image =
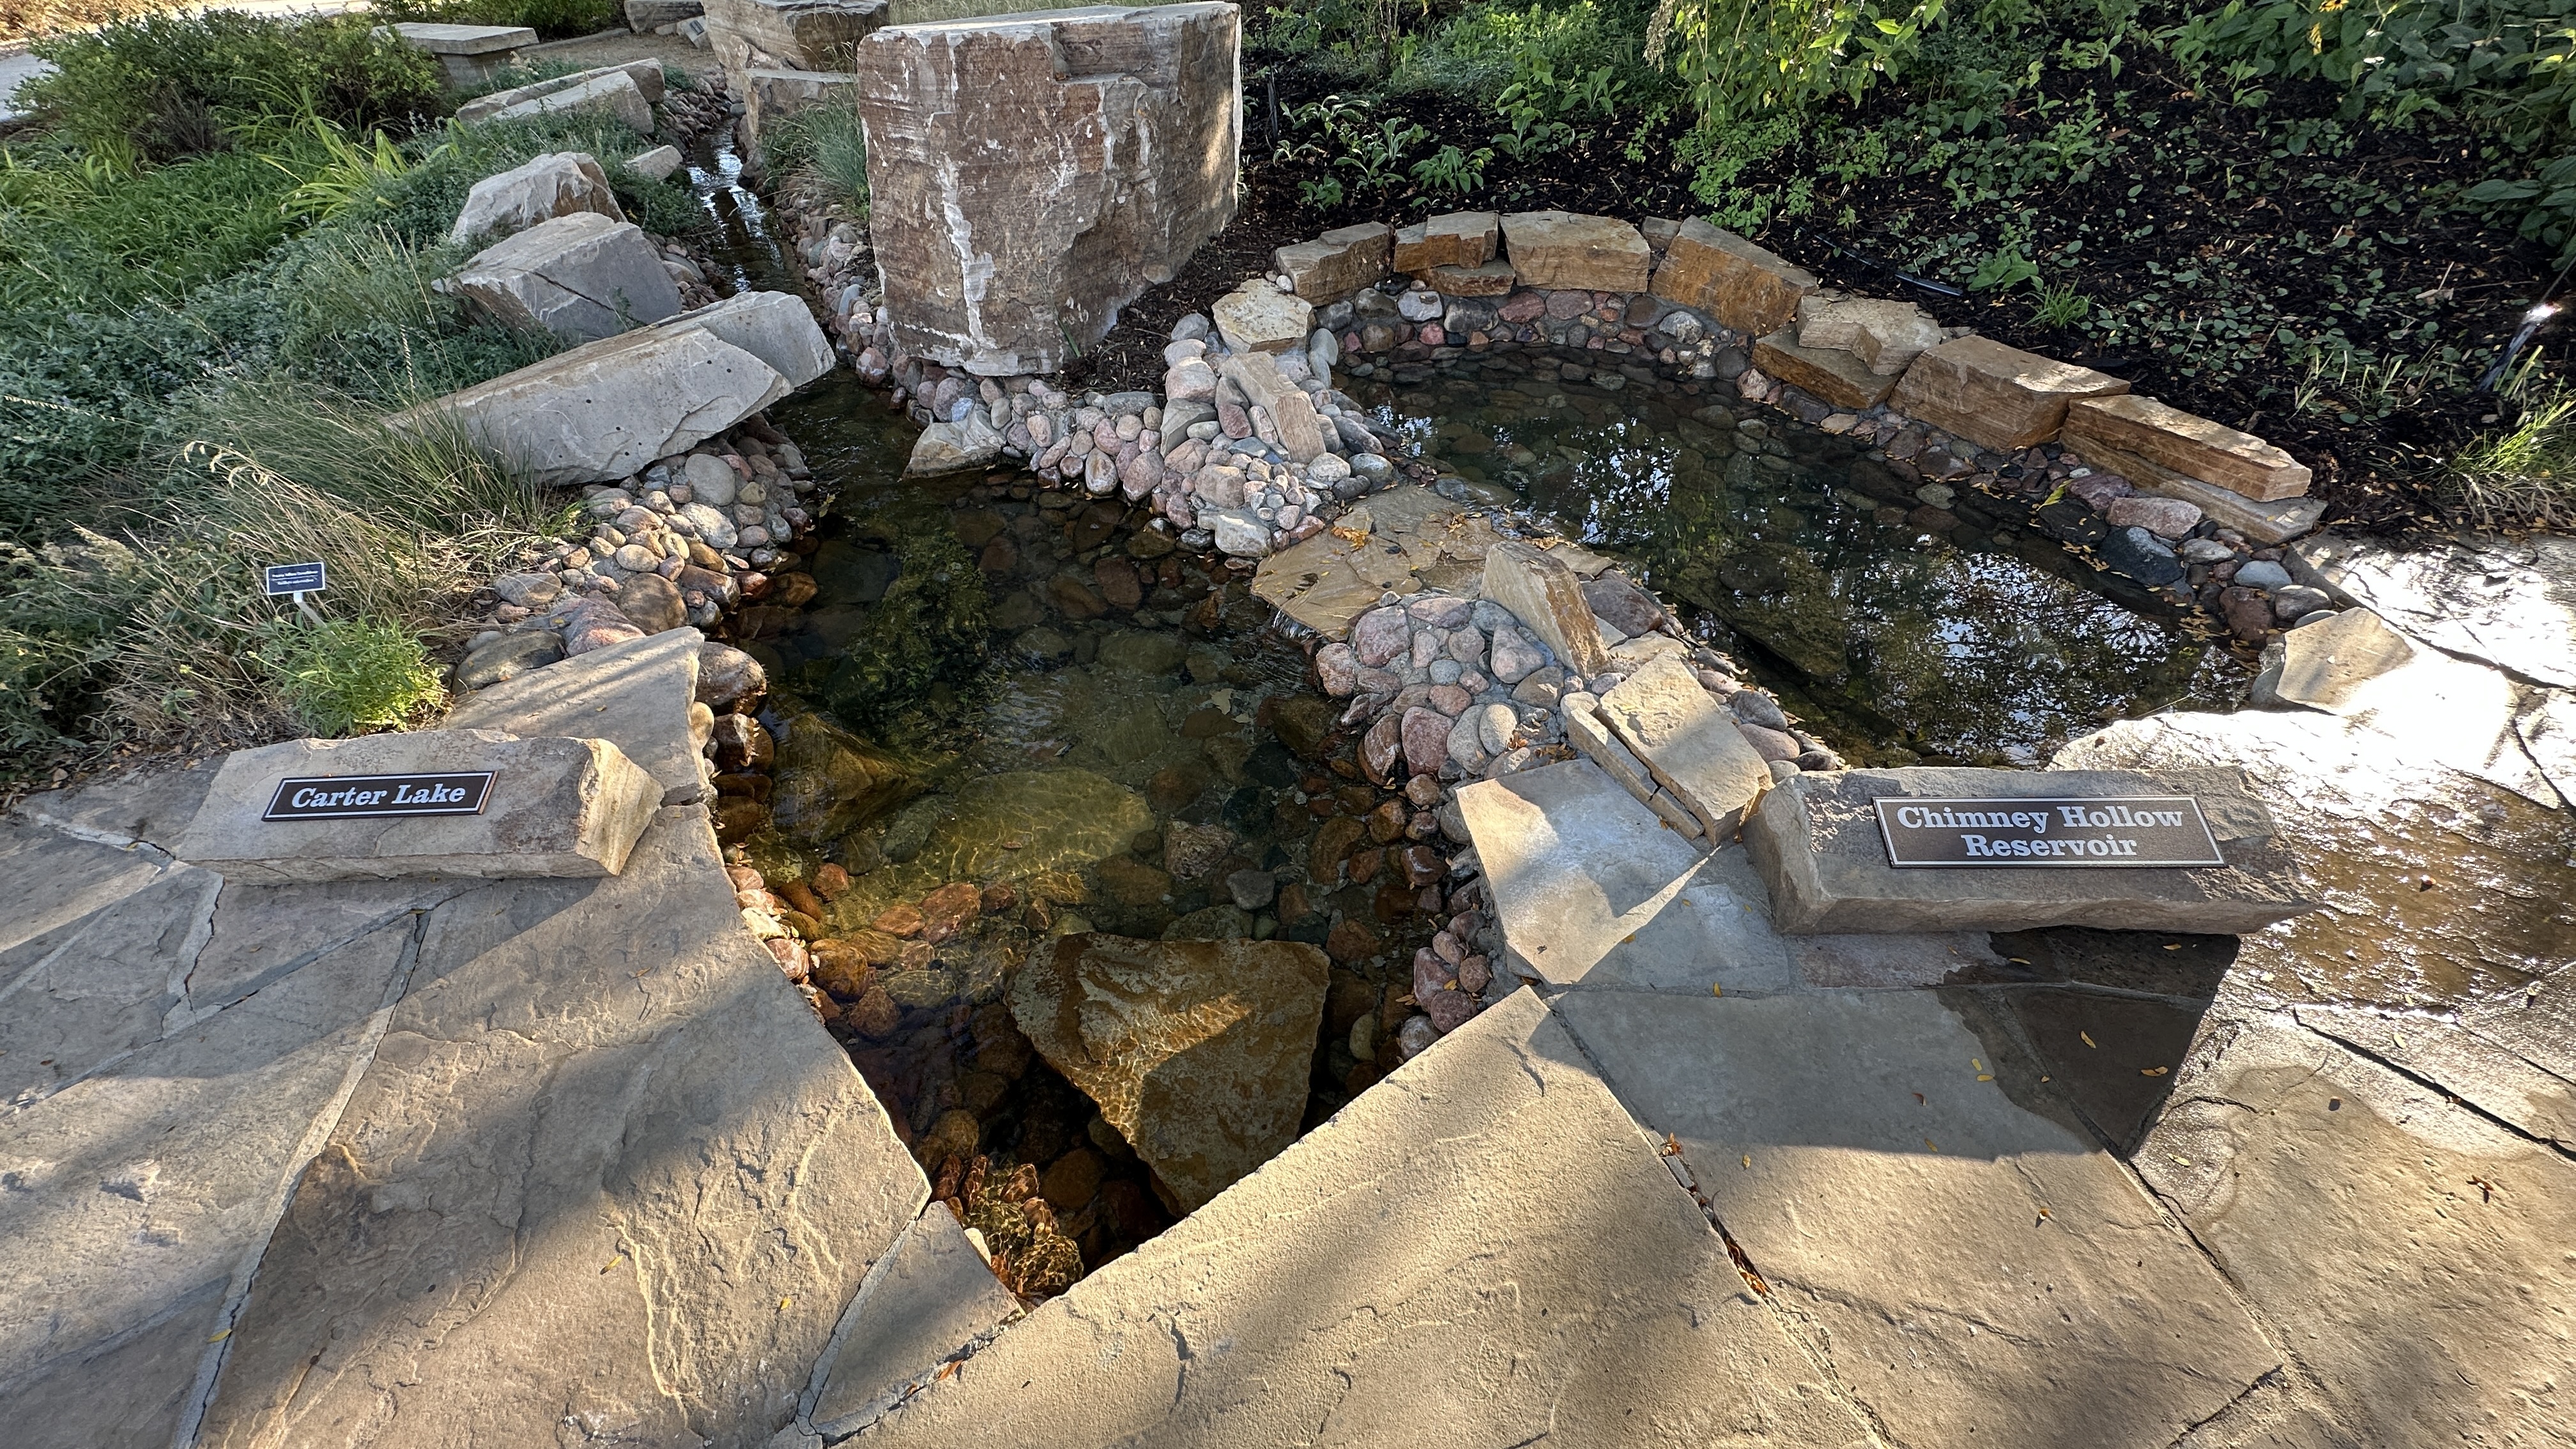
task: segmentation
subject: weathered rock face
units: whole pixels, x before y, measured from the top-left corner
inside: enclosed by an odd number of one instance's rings
[[[650,102],[635,79],[622,69],[606,69],[572,85],[545,91],[492,112],[489,120],[522,119],[550,113],[600,111],[612,116],[637,133],[649,134],[655,126]]]
[[[1188,1209],[1193,1210],[1291,1144],[1303,1111],[1327,983],[1328,958],[1313,946],[1283,941],[1149,942],[1087,933],[1063,937],[1032,953],[1011,986],[1012,1014],[1046,1059],[1086,1092]]]
[[[659,62],[649,59],[578,72],[480,96],[458,106],[456,120],[469,124],[499,116],[525,103],[622,73],[635,83],[638,93],[649,104],[659,104],[664,94],[665,78]]]
[[[1757,339],[1753,356],[1754,367],[1835,407],[1856,412],[1879,406],[1896,390],[1897,377],[1875,374],[1858,354],[1847,350],[1801,345],[1796,330],[1785,329]]]
[[[1767,764],[1679,659],[1662,656],[1645,665],[1600,699],[1601,718],[1714,840],[1725,841],[1738,830],[1773,780]]]
[[[1410,275],[1426,276],[1439,267],[1479,268],[1493,260],[1498,245],[1500,218],[1495,212],[1446,213],[1398,230],[1393,237],[1393,269]]]
[[[1383,223],[1368,223],[1329,230],[1313,240],[1277,249],[1274,259],[1278,270],[1292,277],[1298,296],[1318,303],[1339,300],[1388,276],[1393,234]]]
[[[608,740],[661,784],[661,804],[695,801],[705,794],[703,735],[691,730],[689,707],[696,695],[702,637],[694,629],[677,629],[598,649],[494,685],[458,702],[446,723],[448,730],[506,730],[531,736],[576,734]]]
[[[1816,295],[1799,300],[1796,339],[1800,347],[1838,350],[1856,354],[1872,374],[1888,378],[1901,374],[1913,358],[1942,340],[1939,327],[1916,304],[1897,300],[1847,296],[1831,298]]]
[[[913,353],[986,376],[1053,371],[1104,336],[1119,308],[1170,276],[1233,215],[1239,155],[1239,10],[1225,3],[1187,3],[1143,9],[1089,9],[880,29],[858,45],[859,110],[867,135],[872,232],[894,330]]]
[[[1236,351],[1284,352],[1304,345],[1313,324],[1313,305],[1302,297],[1282,294],[1266,281],[1254,278],[1211,305],[1210,314],[1226,345]]]
[[[228,757],[178,846],[181,858],[234,879],[263,883],[310,882],[437,875],[495,878],[614,876],[661,804],[661,784],[604,739],[517,738],[494,731],[403,732],[344,740],[304,740],[236,752]],[[315,778],[314,791],[335,794],[330,778],[491,770],[488,799],[480,813],[270,821],[261,818],[285,779]],[[398,786],[377,785],[373,792],[390,795]]]
[[[2054,439],[2073,400],[2127,393],[2130,384],[2100,372],[2032,354],[1983,337],[1969,335],[1925,351],[1906,372],[1892,400],[1898,411],[1989,448],[2009,451]]]
[[[1501,226],[1510,261],[1524,284],[1532,287],[1633,293],[1647,289],[1652,253],[1635,226],[1609,218],[1552,211],[1512,213],[1502,219]]]
[[[461,292],[503,323],[524,328],[541,328],[574,341],[590,341],[673,316],[683,309],[678,290],[640,227],[585,211],[562,216],[522,231],[474,256],[453,278]]]
[[[593,212],[616,223],[626,220],[611,191],[604,169],[588,153],[547,153],[475,183],[448,236],[452,242],[470,242],[489,237],[504,237],[549,220],[577,212]]]
[[[2272,691],[2278,700],[2335,713],[2347,713],[2362,685],[2406,664],[2414,655],[2414,647],[2368,609],[2351,609],[2331,619],[2290,631],[2282,637],[2283,661]]]
[[[1723,326],[1760,335],[1789,326],[1796,319],[1799,300],[1817,291],[1821,284],[1813,274],[1734,234],[1694,218],[1680,224],[1653,276],[1652,291],[1656,297],[1709,314]]]
[[[729,89],[748,96],[750,71],[763,67],[848,74],[859,43],[891,20],[887,0],[708,0],[704,10],[710,46],[725,69]]]

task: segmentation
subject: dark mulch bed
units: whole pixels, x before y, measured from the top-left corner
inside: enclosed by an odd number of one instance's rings
[[[2152,296],[2180,322],[2227,311],[2168,274],[2197,264],[2279,289],[2255,307],[2235,306],[2231,325],[2277,316],[2310,333],[2329,323],[2364,350],[2415,359],[2434,346],[2408,336],[2427,319],[2439,323],[2438,343],[2472,353],[2499,348],[2553,277],[2545,250],[2465,213],[2349,215],[2354,195],[2414,192],[2467,175],[2458,137],[2361,129],[2341,155],[2280,156],[2260,117],[2332,114],[2333,93],[2281,85],[2267,114],[2200,99],[2149,61],[2124,75],[2128,152],[2086,180],[2050,189],[2044,210],[2007,200],[1958,213],[1937,175],[1877,175],[1848,187],[1820,178],[1814,217],[1774,224],[1757,239],[1837,286],[1916,300],[1945,325],[1965,325],[2019,347],[2099,368],[2175,405],[2265,436],[2313,468],[2331,520],[2375,531],[2441,523],[2438,465],[2498,411],[2495,401],[2456,386],[2429,390],[2384,415],[2362,403],[2348,420],[2292,406],[2300,370],[2255,335],[2256,367],[2212,379],[2187,340],[2106,349],[2083,329],[2038,325],[2029,291],[1949,297],[1910,286],[1864,258],[1913,255],[1929,233],[1977,230],[1991,243],[2007,220],[2026,221],[2034,256],[2081,237],[2082,255],[2070,276],[2103,313]],[[1076,383],[1105,389],[1158,387],[1168,326],[1268,267],[1272,249],[1357,220],[1404,222],[1460,205],[1407,188],[1325,209],[1303,203],[1298,184],[1333,173],[1323,164],[1274,163],[1266,97],[1255,90],[1244,147],[1246,195],[1235,221],[1174,280],[1131,305],[1106,341],[1067,373]],[[1521,164],[1497,155],[1472,205],[1509,210],[1551,208],[1637,218],[1700,213],[1672,147],[1684,125],[1677,117],[1648,138],[1642,164],[1624,154],[1630,133],[1615,124],[1585,143]],[[1435,139],[1473,146],[1498,128],[1491,112],[1458,97],[1399,97],[1380,111],[1424,125]],[[2374,293],[2361,300],[2318,259],[2322,249],[2366,231],[2376,247]],[[2272,179],[2257,198],[2229,201],[2212,181],[2230,170]],[[1281,69],[1281,108],[1337,88]],[[1861,114],[1873,122],[1901,111],[1896,97],[1876,95]],[[2064,71],[2053,83],[2064,96],[2081,92],[2088,78]],[[1754,169],[1747,182],[1783,184],[1797,172]],[[1848,204],[1861,220],[1847,231],[1824,222]],[[2356,390],[2351,379],[2321,385],[2328,397]],[[1909,217],[1914,230],[1900,235],[1884,222]],[[1965,283],[1964,267],[1932,280]]]

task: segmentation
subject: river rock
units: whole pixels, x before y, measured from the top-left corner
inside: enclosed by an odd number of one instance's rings
[[[1403,754],[1411,773],[1418,776],[1436,772],[1448,755],[1448,738],[1454,720],[1450,717],[1426,706],[1405,710],[1401,720],[1400,730]]]
[[[2137,495],[2112,500],[2103,514],[2113,528],[2138,526],[2166,540],[2180,540],[2200,523],[2204,516],[2200,506],[2183,500],[2152,495]]]
[[[1010,987],[1012,1015],[1043,1056],[1096,1103],[1102,1114],[1172,1191],[1185,1211],[1195,1209],[1289,1145],[1301,1121],[1328,981],[1328,958],[1312,945],[1277,941],[1149,942],[1096,934],[1063,936],[1034,949]]]
[[[1238,11],[1233,5],[1201,1],[1136,9],[1085,9],[885,27],[857,46],[858,107],[868,135],[869,227],[895,335],[909,353],[988,376],[1054,372],[1103,337],[1121,307],[1176,274],[1201,243],[1222,228],[1235,209],[1239,120]]]
[[[1498,542],[1487,550],[1483,575],[1483,595],[1510,612],[1568,667],[1587,677],[1606,670],[1610,663],[1590,607],[1573,570],[1544,550],[1517,540]],[[1495,674],[1509,684],[1519,677],[1505,672],[1500,633],[1496,635]]]
[[[916,440],[906,465],[906,474],[913,476],[932,476],[981,467],[1001,455],[1005,440],[979,413],[971,410],[961,422],[934,422],[926,427]]]
[[[491,730],[432,730],[335,740],[305,740],[235,752],[226,758],[173,853],[233,880],[267,884],[428,876],[495,878],[615,876],[661,803],[662,790],[653,777],[604,739],[521,738]],[[316,793],[332,793],[331,777],[492,771],[484,806],[478,813],[268,821],[262,817],[286,779],[314,778]],[[378,796],[421,787],[389,784],[372,787]]]
[[[579,212],[594,213],[616,223],[625,221],[603,169],[588,152],[543,153],[515,167],[475,182],[448,235],[451,242],[470,243],[486,238],[507,236],[549,220]]]
[[[774,825],[793,840],[822,849],[835,846],[853,830],[892,809],[919,788],[910,769],[822,714],[781,701],[770,803]]]
[[[745,707],[765,694],[769,686],[765,669],[749,652],[709,639],[699,647],[699,674],[694,698],[721,712]]]
[[[516,233],[470,259],[452,278],[456,289],[504,325],[526,329],[540,328],[577,343],[613,335],[639,324],[662,321],[683,311],[681,296],[640,227],[586,211],[563,215]]]
[[[2150,774],[2107,770],[2016,771],[1942,767],[1799,774],[1779,785],[1745,829],[1746,848],[1770,892],[1774,926],[1784,933],[2013,930],[2072,924],[2106,929],[2246,934],[2316,908],[2268,812],[2235,769],[2186,769]],[[1972,798],[2141,796],[2195,796],[2227,865],[2216,867],[1892,867],[1873,802],[1881,797]]]

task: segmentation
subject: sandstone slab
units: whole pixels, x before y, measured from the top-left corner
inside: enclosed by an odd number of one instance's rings
[[[598,649],[479,691],[454,706],[444,726],[449,730],[496,730],[525,737],[555,736],[606,740],[652,776],[662,787],[661,803],[676,804],[702,799],[706,788],[700,738],[690,725],[702,637],[695,629],[676,629]]]
[[[1633,225],[1615,219],[1549,210],[1508,214],[1502,218],[1501,228],[1509,260],[1524,285],[1536,288],[1636,293],[1647,290],[1652,259],[1645,240]]]
[[[487,119],[497,121],[532,118],[543,115],[591,111],[605,112],[636,133],[650,135],[654,128],[652,105],[635,79],[624,70],[612,68],[592,74],[589,78],[524,99],[492,111]]]
[[[1914,357],[1943,340],[1938,325],[1915,304],[1891,299],[1819,295],[1799,299],[1795,339],[1800,348],[1854,353],[1874,376],[1893,377],[1901,373]]]
[[[1228,1194],[1045,1305],[871,1431],[889,1448],[970,1443],[1126,1444],[1141,1449],[1232,1443],[1491,1445],[1552,1439],[1610,1448],[1725,1443],[1755,1449],[1867,1443],[1868,1429],[1832,1398],[1735,1271],[1722,1241],[1674,1182],[1561,1026],[1530,993],[1519,993],[1450,1033]]]
[[[2239,430],[2183,412],[2148,396],[2129,394],[2082,399],[2069,406],[2062,435],[2064,443],[2089,458],[2102,451],[2104,462],[2137,481],[2177,476],[2211,484],[2259,501],[2274,502],[2306,495],[2312,472],[2277,447]]]
[[[1444,296],[1459,297],[1507,297],[1519,284],[1518,272],[1507,262],[1489,262],[1475,267],[1443,266],[1431,268],[1423,276],[1433,290]]]
[[[1422,277],[1441,267],[1481,268],[1495,259],[1500,237],[1500,215],[1492,211],[1438,214],[1396,231],[1392,239],[1392,270],[1404,274]]]
[[[1509,541],[1492,545],[1485,551],[1482,589],[1484,597],[1510,611],[1528,631],[1544,643],[1569,670],[1586,678],[1609,668],[1608,655],[1577,575],[1548,551],[1523,542]]]
[[[802,387],[828,374],[837,363],[829,340],[815,320],[809,304],[796,293],[746,290],[682,314],[660,325],[665,332],[702,331],[759,358],[780,375],[791,389]]]
[[[726,72],[728,87],[738,94],[747,93],[750,70],[759,67],[850,73],[860,41],[895,19],[886,0],[706,0],[704,11],[709,44]]]
[[[1463,589],[1477,586],[1496,535],[1488,522],[1419,485],[1407,484],[1370,497],[1335,519],[1335,526],[1265,558],[1254,576],[1254,595],[1327,637],[1339,638],[1389,590],[1409,593],[1424,588]]]
[[[578,343],[614,335],[638,324],[661,321],[683,310],[679,293],[641,227],[578,211],[528,228],[475,255],[453,276],[460,292],[507,326],[545,330]]]
[[[1770,890],[1774,925],[1785,932],[2023,929],[2056,925],[2234,934],[2249,933],[2316,908],[2292,854],[2238,770],[2224,769],[2020,771],[1930,767],[1798,774],[1775,788],[1745,830],[1746,846]],[[2226,865],[2217,867],[1892,867],[1874,804],[1879,798],[2026,798],[2142,795],[2195,796]]]
[[[1852,351],[1800,345],[1793,329],[1783,329],[1757,339],[1753,354],[1754,367],[1836,408],[1848,411],[1865,411],[1886,402],[1896,389],[1899,379],[1875,373]]]
[[[1273,941],[1147,942],[1094,934],[1062,936],[1031,954],[1009,989],[1012,1014],[1043,1055],[1089,1096],[1189,1210],[1197,1208],[1286,1147],[1297,1135],[1322,1014],[1328,966],[1322,951],[1301,943]]]
[[[1745,823],[1773,780],[1767,763],[1699,683],[1692,669],[1677,657],[1663,656],[1650,661],[1600,698],[1600,717],[1648,768],[1658,782],[1697,818],[1713,841],[1729,841]]]
[[[2488,662],[2520,678],[2558,689],[2576,689],[2576,540],[2550,535],[2511,540],[2489,535],[2467,536],[2430,549],[2399,547],[2381,541],[2325,535],[2301,545],[2294,563],[2300,583],[2313,583],[2375,611],[2400,630],[2441,650]]]
[[[649,33],[661,26],[671,25],[704,15],[702,0],[624,0],[622,8],[631,32],[639,35]]]
[[[1238,11],[1228,4],[1196,2],[1133,9],[1104,7],[891,27],[873,32],[857,47],[858,107],[867,133],[871,237],[896,335],[912,353],[989,377],[1055,370],[1104,336],[1118,310],[1149,287],[1168,280],[1234,213],[1239,145]]]
[[[1655,297],[1708,314],[1724,326],[1752,335],[1773,333],[1794,323],[1800,299],[1819,291],[1822,283],[1813,274],[1736,235],[1694,217],[1679,224],[1655,272],[1651,288]]]
[[[1651,1135],[1678,1137],[1686,1171],[1784,1314],[1833,1346],[1836,1377],[1896,1443],[1995,1443],[2046,1449],[2166,1449],[2282,1365],[2226,1284],[2056,1096],[1983,999],[1963,991],[1823,992],[1756,999],[1573,991],[1556,1003],[1569,1028],[1602,1063],[1604,1077]]]
[[[602,167],[587,153],[566,152],[541,154],[518,166],[475,182],[448,235],[451,241],[465,243],[492,236],[506,236],[555,218],[582,212],[594,213],[616,223],[625,221]]]
[[[2253,500],[2233,490],[2152,468],[2143,457],[2116,452],[2095,442],[2077,450],[2078,455],[2127,477],[2146,493],[2191,503],[2220,525],[2237,530],[2258,546],[2285,543],[2313,532],[2325,513],[2326,500],[2306,496],[2271,502]]]
[[[1326,231],[1311,241],[1278,248],[1274,255],[1275,268],[1293,280],[1298,297],[1325,304],[1346,297],[1385,278],[1389,274],[1394,232],[1382,223],[1365,223]]]
[[[489,878],[614,876],[662,800],[659,783],[610,743],[601,739],[517,738],[487,730],[442,730],[294,742],[235,752],[227,759],[179,846],[179,857],[233,879],[256,882],[321,881],[425,875]],[[314,780],[296,794],[332,795],[335,778],[477,772],[493,773],[481,813],[283,820],[262,819],[286,779]],[[375,802],[406,787],[377,780],[367,794]]]
[[[1313,327],[1313,305],[1306,298],[1280,293],[1276,287],[1256,277],[1210,305],[1210,317],[1227,347],[1236,353],[1255,352],[1282,353],[1303,347]]]
[[[199,1443],[551,1443],[565,1435],[754,1449],[789,1422],[851,1294],[924,1206],[928,1187],[874,1097],[773,960],[745,932],[704,811],[664,809],[618,878],[487,884],[437,907],[421,922],[409,984],[316,1160],[298,1181],[228,1338]]]
[[[1307,464],[1326,452],[1322,434],[1322,422],[1309,397],[1286,378],[1269,352],[1257,351],[1229,355],[1219,360],[1218,372],[1240,386],[1251,403],[1266,409],[1276,427],[1282,452],[1295,461]]]
[[[1909,366],[1891,401],[1898,411],[1987,448],[2007,450],[2031,446],[2056,437],[2072,402],[2128,392],[2129,383],[2094,370],[2060,362],[1974,335],[1946,342],[1923,353]]]
[[[1019,1300],[999,1281],[946,1205],[931,1204],[869,1272],[846,1310],[830,1352],[816,1370],[821,1387],[806,1418],[829,1436],[845,1435],[872,1420],[951,1357],[1019,1312]]]
[[[2513,1134],[2432,1088],[2271,1015],[2245,1014],[2209,1023],[2176,1074],[2173,1102],[2134,1159],[2140,1172],[2297,1356],[2346,1443],[2544,1443],[2576,1434],[2576,1412],[2564,1385],[2566,1327],[2555,1307],[2576,1294],[2576,1268],[2564,1250],[2576,1237],[2576,1166],[2549,1148]]]
[[[468,124],[494,117],[519,104],[602,79],[612,73],[623,73],[631,79],[648,104],[660,104],[665,89],[665,76],[658,61],[648,59],[582,71],[476,97],[457,106],[456,120]]]
[[[2318,623],[2292,630],[2282,636],[2283,664],[2272,692],[2283,702],[2340,713],[2350,710],[2368,682],[2405,665],[2415,655],[2414,647],[2368,609],[2351,609]]]

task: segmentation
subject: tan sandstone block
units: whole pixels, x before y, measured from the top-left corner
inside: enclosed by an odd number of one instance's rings
[[[1512,612],[1525,628],[1549,648],[1566,668],[1585,678],[1604,672],[1611,666],[1597,623],[1573,570],[1545,551],[1521,541],[1496,542],[1487,550],[1482,582],[1484,597]]]
[[[1281,293],[1271,282],[1255,277],[1211,305],[1210,315],[1228,348],[1234,351],[1282,352],[1304,345],[1312,329],[1314,306],[1304,298]]]
[[[1899,376],[1916,356],[1941,342],[1943,336],[1937,324],[1913,303],[1881,298],[1812,296],[1799,300],[1796,334],[1800,347],[1841,350],[1857,355],[1873,374],[1888,377]]]
[[[1754,367],[1837,408],[1857,412],[1883,404],[1896,389],[1897,378],[1875,374],[1864,361],[1851,351],[1799,345],[1796,331],[1786,328],[1757,340],[1753,356]]]
[[[1500,218],[1494,211],[1440,214],[1394,232],[1394,271],[1419,277],[1441,266],[1478,267],[1493,259],[1498,245]]]
[[[1605,722],[1647,767],[1656,780],[1697,818],[1710,836],[1723,842],[1743,825],[1773,780],[1767,763],[1746,741],[1729,714],[1718,707],[1687,664],[1670,657],[1653,660],[1602,697],[1600,711]]]
[[[1752,334],[1771,333],[1793,323],[1800,299],[1817,291],[1822,284],[1813,274],[1740,237],[1695,218],[1682,223],[1672,236],[1661,265],[1655,271],[1651,291],[1659,298],[1706,313],[1724,326]]]
[[[1508,296],[1517,283],[1517,272],[1509,263],[1496,261],[1473,267],[1450,265],[1434,267],[1423,275],[1433,289],[1445,296],[1478,297]]]
[[[1537,288],[1635,293],[1647,290],[1652,253],[1635,226],[1609,218],[1552,211],[1512,213],[1501,221],[1510,260],[1524,285]]]
[[[1292,278],[1298,296],[1313,302],[1328,302],[1344,298],[1388,276],[1393,232],[1383,223],[1368,223],[1329,230],[1314,240],[1278,248],[1273,256],[1277,269]]]
[[[2150,397],[2131,394],[2081,400],[2069,406],[2061,440],[2081,453],[2090,442],[2145,459],[2164,475],[2177,475],[2213,484],[2253,499],[2266,502],[2305,496],[2312,472],[2279,448],[2249,434],[2179,410]]]
[[[2073,401],[2128,392],[2128,382],[2099,372],[2029,353],[1980,336],[1968,336],[1931,348],[1914,361],[1896,390],[1892,404],[1899,412],[1987,448],[2009,451],[2055,438]]]

